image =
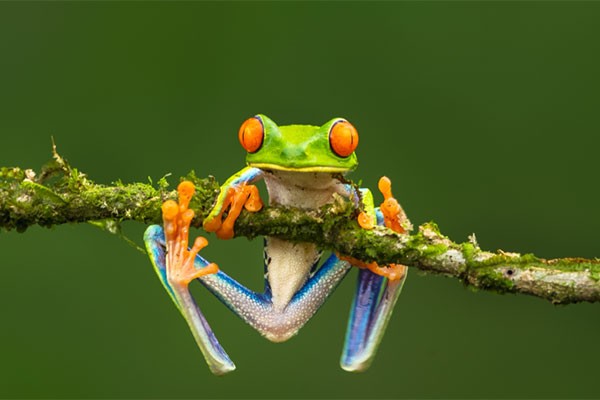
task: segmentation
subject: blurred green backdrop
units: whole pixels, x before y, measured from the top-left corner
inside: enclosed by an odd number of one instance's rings
[[[530,252],[547,257],[599,257],[598,164],[600,88],[600,3],[587,2],[509,2],[305,3],[87,2],[29,3],[0,3],[0,166],[38,167],[50,157],[50,135],[54,137],[63,156],[99,183],[143,181],[172,173],[171,184],[191,169],[222,181],[243,166],[244,154],[235,137],[241,121],[260,111],[281,124],[300,123],[320,124],[335,116],[345,116],[360,130],[359,169],[351,176],[372,188],[383,173],[395,181],[395,192],[415,224],[435,219],[447,235],[460,242],[474,231],[483,248]],[[146,257],[118,239],[87,225],[0,233],[0,318],[0,397],[246,397],[250,398],[317,397],[542,397],[599,398],[600,304],[585,304],[557,307],[535,298],[468,291],[458,281],[412,272],[373,367],[364,374],[343,373],[338,363],[355,276],[351,275],[299,336],[284,344],[269,344],[200,288],[196,291],[206,316],[239,369],[223,378],[211,376],[184,323],[157,280]],[[258,290],[262,285],[261,242],[239,239],[228,242],[213,241],[203,253],[239,280]],[[139,240],[145,226],[127,224],[127,233]]]

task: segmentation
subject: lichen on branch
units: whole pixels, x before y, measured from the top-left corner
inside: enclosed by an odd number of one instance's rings
[[[529,254],[523,255],[502,251],[490,252],[480,249],[474,237],[466,243],[455,243],[441,233],[435,223],[422,224],[414,235],[398,234],[384,227],[376,227],[372,230],[363,230],[356,222],[356,210],[352,203],[336,196],[333,203],[316,210],[306,210],[284,207],[266,207],[258,213],[242,212],[235,225],[236,236],[255,237],[261,235],[277,236],[287,240],[316,243],[319,247],[367,261],[376,261],[380,264],[399,263],[431,273],[441,274],[459,279],[466,285],[478,289],[535,295],[555,303],[590,302],[600,301],[600,261],[577,258],[546,260]],[[161,205],[166,199],[176,199],[176,190],[171,190],[164,178],[156,182],[123,184],[119,181],[110,186],[95,183],[77,169],[70,166],[53,147],[53,158],[38,171],[16,167],[0,167],[0,229],[24,231],[31,225],[50,226],[67,223],[90,222],[112,227],[116,232],[121,221],[132,220],[146,224],[161,223]],[[197,178],[192,170],[185,178],[196,184],[196,193],[189,207],[197,212],[192,226],[201,227],[203,219],[207,216],[219,191],[219,185],[213,177]]]

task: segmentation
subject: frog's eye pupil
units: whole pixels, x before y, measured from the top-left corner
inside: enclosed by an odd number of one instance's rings
[[[239,140],[243,148],[250,153],[254,153],[260,149],[262,145],[264,137],[264,128],[261,120],[257,117],[253,117],[248,119],[244,122],[240,128],[238,135]]]
[[[329,135],[330,146],[335,154],[341,157],[349,157],[354,151],[358,144],[358,134],[354,126],[347,121],[343,120],[339,120],[332,125]]]

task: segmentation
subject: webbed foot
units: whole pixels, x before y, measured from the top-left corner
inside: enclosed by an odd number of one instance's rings
[[[244,183],[236,186],[229,187],[219,213],[214,216],[207,218],[204,222],[203,226],[206,231],[211,232],[215,232],[220,239],[231,239],[234,235],[234,225],[243,208],[251,212],[257,212],[264,206],[256,186]],[[227,214],[224,220],[221,219],[226,210]]]
[[[162,205],[162,210],[167,251],[166,259],[167,277],[170,284],[174,286],[187,287],[191,281],[204,275],[213,274],[218,272],[218,266],[212,263],[201,269],[194,268],[194,260],[199,251],[207,245],[208,241],[203,237],[197,237],[194,242],[192,248],[188,250],[189,234],[189,230],[191,222],[194,216],[194,211],[188,208],[191,199],[195,191],[193,183],[189,181],[184,181],[179,184],[178,188],[179,202],[168,200]]]

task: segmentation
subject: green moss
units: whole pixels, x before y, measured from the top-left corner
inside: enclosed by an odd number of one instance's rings
[[[468,267],[475,268],[479,268],[500,265],[505,263],[510,262],[510,258],[504,255],[498,254],[483,260],[479,261],[472,259]]]
[[[495,291],[501,293],[512,292],[514,288],[514,282],[502,273],[492,268],[482,268],[475,271],[470,271],[475,278],[476,286],[483,289]]]
[[[524,269],[533,268],[540,268],[558,270],[565,272],[577,272],[590,271],[590,274],[594,274],[600,276],[600,262],[593,260],[573,258],[567,258],[552,260],[548,260],[540,258],[532,254],[526,254],[518,256],[513,256],[503,253],[496,254],[488,258],[481,261],[474,261],[475,254],[471,252],[471,247],[467,244],[462,244],[463,252],[467,258],[468,263],[470,268],[476,268],[474,269],[504,265],[511,265],[518,266]]]
[[[437,224],[438,223],[433,222],[432,220],[421,225],[419,229],[421,231],[425,230],[429,230],[433,232],[438,236],[445,238],[445,237],[441,232]]]
[[[600,276],[600,261],[596,260],[592,260],[580,258],[561,258],[563,259],[549,260],[544,260],[546,268],[549,266],[553,268],[561,270],[567,272],[576,272],[589,271],[591,276]]]
[[[473,261],[476,254],[479,250],[476,246],[471,243],[467,242],[460,244],[462,253],[465,258],[467,266],[468,265],[470,265]]]
[[[441,244],[436,244],[434,245],[428,245],[424,246],[419,250],[421,250],[421,254],[426,257],[431,257],[431,258],[439,256],[443,254],[449,250],[449,247],[445,245]]]
[[[210,176],[206,178],[198,178],[196,175],[194,170],[192,170],[184,177],[180,177],[180,182],[184,180],[190,181],[195,185],[196,191],[189,206],[196,211],[197,218],[194,221],[194,226],[200,227],[203,220],[209,213],[213,207],[213,203],[220,191],[220,187],[213,176]],[[168,198],[176,198],[176,192],[172,191],[170,195],[162,201]],[[162,188],[167,179],[163,178],[164,182],[158,186]]]
[[[7,181],[12,180],[22,181],[25,177],[25,172],[19,168],[17,167],[1,167],[0,170],[0,179]]]
[[[32,189],[35,193],[35,195],[39,196],[39,200],[52,203],[64,204],[65,200],[51,189],[45,186],[26,180],[20,183],[22,187]]]

